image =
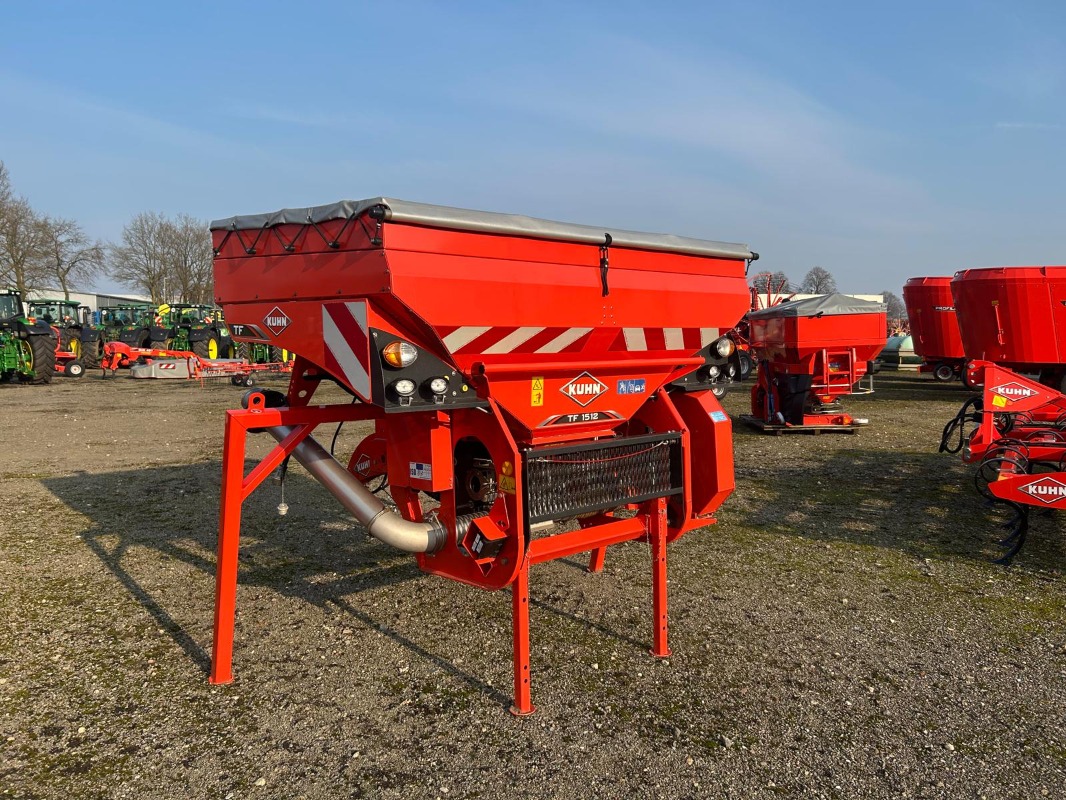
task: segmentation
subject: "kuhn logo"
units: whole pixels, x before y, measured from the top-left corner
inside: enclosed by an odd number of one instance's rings
[[[365,475],[370,470],[371,462],[370,458],[366,455],[362,455],[358,460],[356,464],[356,470],[358,474]]]
[[[1012,382],[992,388],[992,392],[1012,401],[1024,399],[1037,394],[1036,390],[1026,387],[1014,382]]]
[[[571,399],[583,407],[588,405],[607,390],[607,386],[588,372],[584,372],[561,387],[561,391]]]
[[[1019,487],[1019,490],[1037,499],[1046,504],[1052,504],[1066,498],[1066,484],[1052,478],[1042,478]]]
[[[276,335],[281,333],[292,321],[279,307],[275,306],[263,320],[265,325],[270,331]]]

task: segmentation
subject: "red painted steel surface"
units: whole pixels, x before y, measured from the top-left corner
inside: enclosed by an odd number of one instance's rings
[[[668,655],[666,544],[707,523],[734,488],[730,422],[709,390],[685,392],[669,383],[705,364],[700,352],[736,323],[749,306],[744,260],[611,246],[605,275],[598,245],[362,219],[322,221],[315,236],[296,223],[279,225],[275,236],[257,232],[252,240],[214,230],[216,295],[238,340],[263,341],[299,354],[285,407],[233,411],[227,417],[212,681],[229,681],[241,504],[262,478],[316,426],[329,421],[370,420],[376,429],[348,458],[348,470],[362,480],[385,478],[400,515],[411,521],[423,520],[423,491],[440,501],[434,512],[447,532],[447,542],[437,552],[416,555],[421,570],[488,590],[512,588],[515,714],[530,714],[529,569],[544,561],[590,551],[589,571],[602,570],[606,547],[630,541],[646,541],[652,549],[653,654]],[[547,534],[531,528],[524,459],[530,449],[548,444],[589,445],[592,452],[613,441],[658,434],[664,437],[655,447],[671,444],[670,480],[681,492],[645,500],[631,492],[615,508],[579,514],[577,529]],[[403,409],[382,401],[380,350],[391,338],[406,341],[455,372],[449,397],[479,399],[478,408],[441,405]],[[248,429],[292,425],[296,433],[273,449],[259,467],[244,475],[245,434]],[[350,406],[310,406],[319,377],[332,377],[364,401]],[[474,516],[468,513],[471,474],[496,481],[492,495]],[[609,454],[583,462],[592,475],[626,475]],[[499,549],[484,556],[474,540],[492,541]]]
[[[493,387],[500,405],[532,431],[558,415],[582,411],[610,411],[618,421],[629,418],[643,398],[610,393],[578,408],[561,390],[592,362],[608,362],[601,382],[645,378],[645,399],[672,376],[678,363],[723,334],[748,308],[744,261],[613,247],[610,254],[609,296],[602,297],[597,246],[388,223],[384,226],[383,245],[376,249],[361,226],[349,226],[333,250],[317,238],[305,237],[299,253],[286,253],[274,237],[264,237],[254,256],[249,256],[236,238],[216,230],[215,293],[230,326],[255,325],[267,335],[263,340],[301,355],[334,375],[367,400],[365,386],[338,368],[338,355],[366,359],[355,322],[335,323],[344,316],[336,309],[358,298],[371,298],[365,327],[392,331],[454,365],[472,381],[479,381],[478,366],[490,377],[496,364],[521,369],[515,385]],[[534,367],[547,362],[556,368],[545,377],[544,404],[531,407],[529,400]],[[335,326],[352,352],[333,353],[323,327]],[[276,311],[287,323],[281,330],[270,330],[264,322]],[[328,237],[341,233],[343,220],[322,223]],[[298,224],[278,226],[286,242],[296,236]],[[628,361],[658,359],[657,368],[632,367]]]
[[[1024,371],[1066,364],[1066,265],[970,269],[956,272],[951,284],[966,357],[991,361]]]
[[[914,351],[928,362],[957,361],[964,359],[965,355],[951,288],[951,276],[917,277],[909,279],[903,287],[903,298],[907,309]]]
[[[824,350],[855,350],[857,359],[864,362],[875,358],[885,347],[886,315],[882,313],[828,315],[816,317],[749,318],[751,344],[759,352],[759,358],[789,365],[811,365],[815,356]]]

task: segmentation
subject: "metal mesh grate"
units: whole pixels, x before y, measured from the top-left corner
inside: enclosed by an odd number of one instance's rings
[[[532,523],[571,516],[679,493],[681,489],[680,450],[680,434],[669,434],[626,438],[606,443],[530,450],[524,454],[524,477],[527,519]]]

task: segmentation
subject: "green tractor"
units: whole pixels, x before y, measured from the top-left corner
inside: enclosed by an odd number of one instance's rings
[[[152,331],[156,314],[155,308],[149,303],[138,303],[134,304],[121,304],[101,309],[100,325],[105,329],[105,341],[120,341],[132,347],[150,348],[152,341]]]
[[[150,331],[151,347],[161,349],[191,351],[202,358],[213,359],[233,357],[233,342],[220,310],[212,306],[181,304],[168,305],[164,304],[157,309],[156,320]]]
[[[88,368],[96,368],[102,356],[103,348],[99,333],[92,324],[92,313],[89,308],[75,301],[52,299],[30,300],[28,317],[44,321],[60,331],[60,350],[70,352]]]
[[[251,364],[258,364],[286,362],[294,358],[290,352],[281,348],[261,343],[243,342],[235,342],[235,357],[247,361]]]
[[[50,383],[55,372],[57,342],[55,332],[47,322],[39,318],[28,318],[24,313],[21,297],[16,291],[0,291],[0,381],[6,382],[15,377],[24,382],[41,383]]]

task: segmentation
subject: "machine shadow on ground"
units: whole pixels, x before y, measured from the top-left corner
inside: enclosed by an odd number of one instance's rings
[[[207,461],[196,464],[97,474],[86,473],[42,479],[42,484],[68,507],[90,521],[79,534],[87,546],[131,596],[206,674],[210,667],[210,652],[189,631],[189,620],[197,617],[209,623],[214,594],[191,598],[175,581],[161,583],[155,571],[172,559],[213,577],[215,573],[221,462]],[[422,647],[353,602],[353,595],[426,577],[411,556],[397,553],[371,539],[311,477],[290,471],[284,487],[293,509],[284,517],[278,516],[279,488],[270,480],[244,502],[238,583],[243,587],[257,587],[321,607],[332,606],[466,683],[504,706],[511,699],[480,679]],[[155,555],[143,557],[146,549]]]
[[[764,476],[745,478],[756,501],[743,508],[741,519],[745,526],[776,530],[815,541],[840,541],[855,545],[894,549],[916,558],[989,561],[1000,557],[1004,551],[997,542],[1007,534],[1002,525],[1011,516],[1003,507],[987,504],[974,487],[974,468],[946,455],[856,449],[852,446],[829,454],[823,461],[817,453],[811,463],[781,466]],[[1062,572],[1066,565],[1066,543],[1063,539],[1061,520],[1054,515],[1033,510],[1027,544],[1013,564],[1013,569]]]

